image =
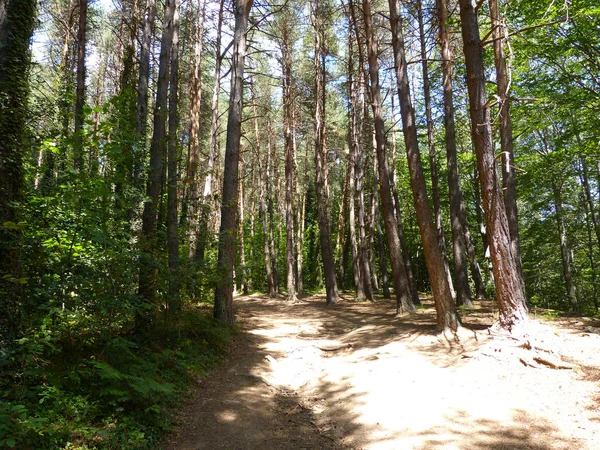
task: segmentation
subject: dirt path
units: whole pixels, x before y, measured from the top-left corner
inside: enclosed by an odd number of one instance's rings
[[[461,336],[460,344],[439,338],[434,331],[434,312],[431,308],[420,310],[416,316],[396,319],[392,302],[360,303],[345,301],[328,308],[320,298],[309,298],[295,304],[258,296],[236,298],[238,321],[242,329],[226,362],[208,378],[200,381],[198,388],[180,415],[181,425],[163,446],[168,449],[424,449],[600,449],[600,325],[586,318],[543,323],[533,319],[531,343],[557,353],[534,352],[518,347],[521,342],[490,336],[486,329],[494,320],[489,301],[462,315],[468,329]],[[536,356],[573,369],[554,370],[534,360]]]

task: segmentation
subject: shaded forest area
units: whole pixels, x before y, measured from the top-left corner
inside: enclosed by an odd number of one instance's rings
[[[39,448],[153,448],[172,423],[170,411],[195,375],[211,369],[226,349],[235,324],[233,293],[259,292],[294,303],[307,294],[324,293],[327,304],[336,304],[342,292],[360,301],[394,300],[398,316],[418,314],[420,293],[432,294],[437,332],[460,337],[461,315],[480,299],[495,299],[498,313],[494,332],[523,336],[528,334],[528,309],[535,308],[576,315],[597,315],[600,250],[600,7],[586,1],[520,0],[307,0],[274,2],[267,0],[0,0],[0,447]]]

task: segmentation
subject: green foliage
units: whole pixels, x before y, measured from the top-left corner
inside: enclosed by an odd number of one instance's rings
[[[71,444],[79,448],[110,448],[129,449],[154,448],[161,435],[172,423],[168,411],[185,391],[187,383],[193,379],[192,375],[204,373],[215,364],[228,345],[228,330],[219,327],[200,309],[186,309],[176,323],[162,322],[146,335],[143,344],[125,333],[115,335],[76,327],[77,318],[72,318],[72,327],[58,330],[53,327],[45,326],[19,341],[19,347],[13,357],[19,363],[19,372],[5,378],[9,389],[2,393],[2,405],[0,409],[0,447],[68,448]]]

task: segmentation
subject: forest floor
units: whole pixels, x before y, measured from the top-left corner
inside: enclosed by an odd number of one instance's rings
[[[465,329],[458,342],[435,333],[435,312],[430,299],[425,299],[424,306],[415,316],[396,317],[394,302],[356,303],[348,295],[337,305],[326,307],[323,297],[307,297],[296,303],[257,295],[235,298],[237,321],[242,332],[236,335],[232,349],[223,364],[206,378],[200,379],[177,417],[180,424],[164,442],[165,449],[181,450],[202,449],[447,449],[600,449],[600,321],[573,317],[543,320],[532,311],[530,338],[523,341],[489,334],[488,328],[498,316],[491,301],[479,301],[473,309],[461,311]]]

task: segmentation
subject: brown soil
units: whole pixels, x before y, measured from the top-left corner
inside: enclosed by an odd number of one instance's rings
[[[429,303],[414,316],[396,317],[393,302],[355,303],[348,298],[331,307],[326,306],[322,298],[310,297],[293,304],[260,296],[237,297],[237,320],[243,332],[237,335],[231,352],[220,368],[201,381],[179,415],[180,425],[164,444],[164,448],[176,450],[199,449],[395,449],[600,449],[600,323],[580,318],[541,321],[533,314],[529,338],[518,340],[488,333],[496,313],[490,300],[462,313],[464,327],[458,340],[435,334],[435,313]]]

